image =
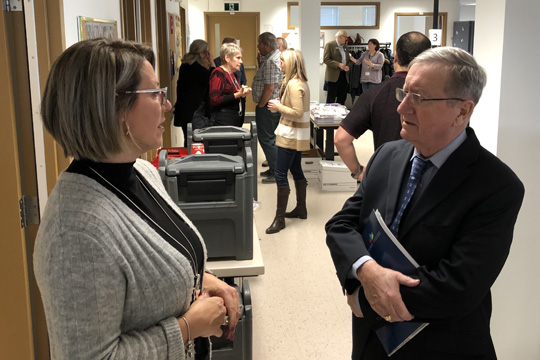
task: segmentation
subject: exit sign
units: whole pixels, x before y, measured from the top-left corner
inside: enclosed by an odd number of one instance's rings
[[[239,11],[239,3],[225,3],[224,5],[225,11]]]

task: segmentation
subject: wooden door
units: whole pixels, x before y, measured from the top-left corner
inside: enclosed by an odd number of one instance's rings
[[[2,131],[0,131],[0,151],[2,155],[2,177],[0,189],[0,214],[2,234],[0,244],[0,345],[1,357],[7,359],[34,359],[34,342],[31,305],[27,246],[25,230],[21,226],[19,211],[19,201],[23,193],[19,150],[20,144],[17,135],[17,121],[19,113],[17,104],[20,93],[17,81],[17,43],[12,34],[17,34],[14,30],[19,30],[24,21],[22,12],[8,12],[0,11],[0,85],[0,102]]]
[[[219,49],[223,38],[230,35],[240,41],[240,46],[243,51],[242,56],[248,85],[251,86],[252,82],[257,70],[257,38],[259,34],[260,13],[240,12],[233,13],[225,12],[207,12],[205,15],[205,34],[211,50],[215,57],[219,56]],[[246,96],[246,113],[255,113],[255,104],[251,96]]]

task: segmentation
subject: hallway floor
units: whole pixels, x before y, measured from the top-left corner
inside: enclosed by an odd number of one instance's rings
[[[264,232],[274,218],[276,202],[276,184],[261,184],[259,175],[258,193],[260,205],[254,216],[265,267],[265,275],[249,278],[252,295],[253,311],[253,360],[288,360],[311,359],[338,360],[350,359],[351,339],[351,312],[342,293],[325,240],[324,225],[342,206],[345,201],[353,193],[343,192],[321,192],[317,179],[308,179],[307,199],[308,219],[286,219],[286,228],[276,234],[268,235]],[[372,132],[368,132],[355,142],[356,153],[364,166],[373,152]],[[288,212],[295,207],[295,192],[292,185],[288,208]],[[265,156],[259,147],[258,173],[268,168],[262,168],[261,164]]]

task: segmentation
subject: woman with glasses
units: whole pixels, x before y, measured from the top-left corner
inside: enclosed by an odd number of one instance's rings
[[[215,66],[215,64],[207,42],[198,38],[192,42],[189,48],[189,52],[184,55],[182,59],[182,65],[180,66],[177,83],[177,101],[174,107],[174,125],[182,128],[184,135],[184,147],[187,147],[187,124],[193,122],[193,128],[201,128],[210,125],[210,108],[208,96],[210,75]]]
[[[223,125],[231,125],[241,127],[243,123],[242,114],[243,112],[241,99],[251,92],[251,88],[245,85],[241,85],[237,73],[241,69],[242,61],[242,51],[240,47],[234,43],[226,43],[221,46],[220,53],[220,60],[221,65],[212,71],[209,82],[209,92],[210,104],[212,107],[212,125],[216,126]]]
[[[78,42],[62,53],[53,65],[46,84],[41,111],[45,127],[73,161],[61,175],[49,197],[37,237],[34,255],[34,270],[43,301],[48,327],[51,355],[55,359],[92,359],[105,358],[126,359],[192,359],[196,348],[201,360],[209,352],[208,335],[221,336],[226,313],[228,317],[227,335],[232,340],[240,312],[237,290],[205,272],[206,249],[199,232],[169,197],[155,168],[149,162],[139,159],[143,153],[161,146],[165,120],[164,113],[172,109],[165,88],[160,88],[154,69],[155,59],[151,48],[145,45],[117,40],[95,39]]]
[[[277,161],[274,173],[277,187],[277,208],[274,220],[270,227],[265,230],[267,234],[277,233],[285,228],[285,218],[307,219],[306,195],[307,181],[302,170],[301,163],[302,151],[309,150],[310,146],[310,92],[307,79],[303,54],[298,50],[288,49],[280,54],[281,64],[281,69],[285,76],[281,84],[281,99],[270,100],[267,107],[271,111],[279,111],[281,116],[276,132]],[[290,170],[295,183],[297,204],[294,210],[288,213],[286,211],[290,189],[287,175]]]

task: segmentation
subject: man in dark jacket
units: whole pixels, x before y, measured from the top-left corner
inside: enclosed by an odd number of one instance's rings
[[[396,90],[401,120],[401,140],[386,143],[379,147],[368,164],[359,190],[326,225],[327,241],[339,278],[353,312],[353,359],[388,360],[387,355],[374,331],[389,322],[424,322],[429,324],[393,355],[391,359],[440,360],[472,359],[495,360],[496,356],[490,333],[491,301],[490,289],[500,272],[508,255],[513,236],[513,230],[524,195],[524,187],[513,171],[495,156],[481,146],[472,128],[468,127],[470,116],[480,97],[486,82],[485,72],[468,52],[457,48],[444,47],[425,51],[411,62],[403,89]],[[379,265],[369,254],[362,234],[369,215],[374,209],[378,210],[401,244],[419,265],[415,272],[407,275]],[[424,163],[423,172],[415,166]]]

